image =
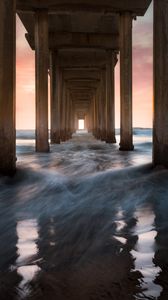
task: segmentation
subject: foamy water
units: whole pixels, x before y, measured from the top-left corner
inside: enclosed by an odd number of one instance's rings
[[[168,284],[168,223],[167,219],[168,211],[168,171],[163,169],[153,170],[151,164],[151,157],[152,139],[150,130],[140,130],[136,129],[134,137],[135,152],[118,152],[118,144],[111,145],[95,140],[91,134],[77,132],[71,140],[60,145],[52,145],[50,154],[38,154],[34,152],[34,137],[33,132],[18,132],[17,147],[18,170],[15,178],[0,178],[0,299],[72,299],[77,300],[98,299],[166,299]]]

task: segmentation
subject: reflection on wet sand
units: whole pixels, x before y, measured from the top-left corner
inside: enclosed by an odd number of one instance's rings
[[[34,293],[31,295],[37,299],[46,299],[46,296],[54,300],[56,296],[59,299],[117,299],[132,299],[136,287],[137,281],[136,276],[131,277],[131,267],[133,267],[132,257],[121,241],[117,240],[116,234],[115,217],[116,211],[114,206],[113,213],[109,215],[103,210],[91,209],[87,210],[83,207],[77,211],[70,211],[70,216],[66,210],[67,218],[58,216],[57,218],[39,219],[39,258],[42,257],[40,266],[43,271],[38,277],[34,284]],[[130,290],[130,297],[126,296],[128,286]],[[124,284],[121,285],[122,279]],[[111,217],[113,218],[112,224]]]
[[[19,296],[18,294],[20,300],[26,297],[31,291],[29,284],[31,281],[40,270],[40,268],[36,265],[35,261],[38,251],[38,250],[36,242],[38,239],[38,228],[37,221],[32,219],[27,220],[19,221],[17,225],[17,233],[18,237],[17,250],[18,257],[16,261],[16,266],[18,274],[22,277],[22,279],[18,286]]]
[[[26,146],[21,145],[24,140],[20,140],[18,158],[19,169],[14,179],[0,179],[0,300],[17,300],[21,299],[32,300],[103,300],[121,300],[150,299],[167,300],[168,290],[168,260],[167,256],[168,246],[168,224],[167,220],[168,210],[167,198],[168,172],[164,170],[153,171],[150,165],[134,167],[134,164],[150,161],[151,148],[143,144],[142,137],[138,138],[137,148],[134,153],[120,153],[112,146],[94,140],[92,136],[79,136],[75,135],[71,142],[52,147],[50,154],[34,154],[31,141],[27,140]]]
[[[154,264],[153,261],[155,253],[156,247],[155,236],[156,238],[157,233],[154,226],[155,215],[150,207],[144,207],[135,212],[135,218],[137,219],[137,223],[135,227],[135,233],[138,237],[138,240],[134,250],[130,251],[135,259],[135,270],[139,271],[143,275],[140,281],[141,285],[142,291],[139,295],[137,295],[136,299],[151,297],[158,298],[162,290],[162,287],[155,283],[156,278],[160,272],[162,270]]]

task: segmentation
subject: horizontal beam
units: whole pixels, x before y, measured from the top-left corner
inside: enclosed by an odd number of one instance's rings
[[[86,107],[81,106],[79,107],[74,105],[75,110],[82,111],[84,111],[85,109],[85,111],[89,109],[90,106],[89,105]]]
[[[91,103],[90,99],[84,100],[82,100],[78,99],[80,100],[75,100],[75,104],[79,104],[84,103],[82,104],[87,104],[87,105]]]
[[[77,104],[74,100],[73,102],[75,107],[79,109],[83,108],[81,109],[87,109],[90,105],[90,103],[86,103],[88,102],[84,103],[81,102],[80,104],[79,100]]]
[[[96,79],[100,79],[100,76],[101,74],[99,70],[94,71],[86,70],[87,69],[83,70],[76,70],[70,69],[72,70],[63,70],[63,78],[66,80],[70,79],[74,79],[78,78],[83,79],[88,78],[89,80]]]
[[[99,82],[100,80],[99,79],[89,78],[72,78],[65,80],[70,83],[83,83],[83,82],[87,83],[90,82],[88,83],[93,82]]]
[[[81,91],[74,91],[70,93],[73,95],[79,96],[78,95],[80,96],[83,95],[83,97],[86,97],[84,98],[92,96],[92,92],[89,93],[84,91],[83,93],[83,89],[81,93]]]
[[[73,89],[77,90],[80,89],[78,90],[82,89],[86,89],[90,88],[97,89],[98,87],[98,82],[86,82],[88,83],[83,82],[83,83],[81,82],[77,84],[76,82],[72,83],[67,83],[66,86],[68,89]]]
[[[64,69],[65,73],[67,71],[73,71],[71,72],[75,71],[79,71],[81,74],[81,71],[91,72],[94,71],[92,72],[96,71],[96,72],[100,71],[100,68],[98,67],[91,67],[93,68],[85,67],[75,67],[71,66],[73,67],[65,67]]]
[[[75,92],[77,91],[73,92],[70,94],[81,97],[82,96],[84,98],[90,97],[93,95],[90,93],[82,93],[84,92],[80,93],[82,92]]]
[[[61,67],[74,66],[78,66],[83,67],[81,66],[98,67],[102,67],[106,65],[107,61],[106,51],[103,50],[87,51],[85,49],[81,51],[59,51],[59,64]]]
[[[91,92],[91,89],[93,94],[94,94],[97,88],[97,85],[95,88],[95,84],[94,86],[66,86],[70,91],[77,90],[81,90],[79,91],[86,90],[90,90]]]
[[[144,15],[148,7],[151,2],[151,0],[115,0],[96,0],[98,1],[92,0],[40,0],[42,1],[36,0],[16,0],[16,3],[17,11],[25,11],[30,12],[39,9],[45,9],[49,10],[49,13],[60,12],[66,12],[66,13],[70,12],[91,11],[96,12],[109,13],[125,11],[129,11],[136,14],[137,15]]]
[[[83,87],[85,88],[81,87],[81,88],[76,87],[78,88],[73,87],[68,89],[71,93],[76,93],[74,92],[79,93],[87,93],[92,95],[94,91],[94,89],[93,88],[89,88],[89,87],[87,88]]]
[[[84,101],[84,102],[88,103],[86,102],[90,101],[91,97],[83,98],[81,97],[80,99],[80,96],[77,97],[74,95],[71,97],[75,99],[75,101],[81,102],[80,103]]]
[[[76,32],[70,33],[65,33],[61,32],[59,33],[50,33],[49,36],[49,48],[52,49],[61,49],[72,48],[70,49],[77,48],[90,48],[95,49],[93,48],[119,50],[119,35],[94,33],[80,33]],[[35,50],[35,45],[33,36],[27,33],[26,34],[25,36],[32,50]]]

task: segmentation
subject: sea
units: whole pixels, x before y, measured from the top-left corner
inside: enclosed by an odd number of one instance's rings
[[[113,300],[168,299],[168,171],[162,167],[152,168],[152,129],[134,128],[134,152],[119,151],[119,130],[116,130],[117,144],[109,144],[96,140],[91,133],[84,131],[77,131],[70,140],[59,145],[51,145],[49,153],[35,153],[35,132],[31,130],[17,130],[17,171],[14,177],[0,177],[0,300],[30,299],[78,300]]]

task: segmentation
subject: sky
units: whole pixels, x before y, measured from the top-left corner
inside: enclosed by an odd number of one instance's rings
[[[153,31],[153,7],[152,3],[144,17],[138,17],[136,21],[133,22],[133,127],[152,127],[152,119],[153,81]],[[25,38],[26,31],[19,18],[17,16],[17,40],[16,45],[17,49],[16,68],[16,129],[35,129],[35,60],[34,51],[31,50]],[[115,71],[115,92],[116,114],[116,128],[119,128],[120,124],[120,82],[119,61]]]

